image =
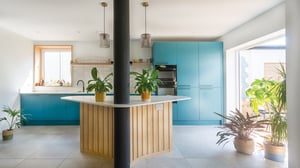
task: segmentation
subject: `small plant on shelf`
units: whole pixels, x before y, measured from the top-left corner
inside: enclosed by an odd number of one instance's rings
[[[110,81],[111,76],[112,78],[113,73],[110,73],[103,78],[103,80],[99,77],[98,76],[98,71],[96,67],[93,67],[91,71],[91,73],[92,79],[88,81],[87,92],[91,92],[91,91],[95,90],[95,98],[97,102],[101,102],[105,101],[106,97],[106,92],[110,91],[112,89],[112,85]]]

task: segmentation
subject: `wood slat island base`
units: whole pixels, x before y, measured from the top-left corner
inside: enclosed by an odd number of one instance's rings
[[[85,98],[91,96],[85,96],[83,100],[79,101],[79,97],[84,97],[82,96],[74,96],[70,97],[65,97],[61,99],[76,101],[80,102],[80,150],[84,153],[88,153],[98,155],[110,159],[114,159],[114,108],[130,108],[130,159],[132,163],[139,159],[161,153],[170,152],[172,149],[172,101],[186,100],[190,98],[179,96],[168,96],[162,99],[163,96],[155,96],[157,99],[153,97],[151,102],[138,102],[140,98],[131,98],[131,103],[128,105],[115,105],[108,100],[104,103],[93,103],[87,102],[92,98]]]

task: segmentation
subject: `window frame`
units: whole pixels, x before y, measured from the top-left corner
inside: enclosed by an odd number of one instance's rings
[[[44,64],[43,57],[43,52],[46,50],[51,50],[55,51],[55,50],[59,51],[66,50],[70,50],[71,52],[71,60],[73,59],[73,46],[71,45],[35,45],[34,48],[34,57],[33,78],[33,82],[34,86],[43,86],[44,72],[44,67],[43,69]],[[64,87],[71,87],[72,85],[72,66],[70,66],[70,84]],[[51,86],[46,86],[49,87],[53,87]],[[71,61],[70,62],[71,65]]]

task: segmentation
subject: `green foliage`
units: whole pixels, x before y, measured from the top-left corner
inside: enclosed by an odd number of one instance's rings
[[[135,72],[130,72],[130,74],[135,76],[136,85],[135,86],[135,92],[141,94],[144,92],[153,92],[157,90],[158,88],[158,84],[160,81],[157,77],[159,72],[152,67],[151,69],[147,70],[143,69],[142,72],[143,73]]]
[[[288,136],[287,131],[287,126],[286,105],[286,72],[284,67],[281,63],[281,67],[278,71],[282,79],[282,81],[277,83],[277,84],[274,89],[274,93],[276,101],[276,103],[271,103],[272,110],[270,116],[271,137],[271,143],[278,146],[283,145],[283,143],[287,140]]]
[[[112,90],[112,85],[109,80],[113,74],[114,73],[111,73],[106,76],[105,76],[103,80],[99,77],[98,76],[98,71],[96,67],[93,67],[91,71],[91,73],[92,79],[88,81],[87,93],[88,92],[90,92],[94,90],[100,92],[108,92],[111,88]]]
[[[7,117],[0,118],[0,121],[4,120],[7,121],[8,127],[9,127],[8,130],[11,130],[17,127],[17,128],[21,127],[21,119],[24,120],[26,120],[26,117],[23,115],[21,115],[21,111],[16,109],[11,108],[7,106],[4,106],[2,111],[5,113],[6,113]]]
[[[268,104],[273,103],[275,103],[276,99],[274,93],[274,87],[279,83],[273,80],[268,80],[264,78],[260,79],[257,79],[251,83],[251,87],[246,90],[246,94],[250,99],[250,105],[254,112],[257,114],[259,113],[258,111],[259,107],[265,107],[263,108],[268,111],[269,107]]]
[[[287,121],[286,114],[283,113],[283,114],[279,111],[277,110],[281,108],[277,108],[275,105],[271,105],[273,111],[270,117],[271,138],[271,144],[278,146],[283,145],[283,143],[287,140],[288,136],[287,131]]]
[[[286,105],[287,102],[286,95],[286,71],[282,63],[280,69],[277,69],[280,76],[283,79],[279,82],[272,80],[261,79],[261,80],[257,79],[252,83],[250,88],[246,91],[246,95],[250,97],[250,101],[252,109],[256,112],[258,111],[258,106],[262,106],[269,112],[270,116],[270,124],[269,128],[271,129],[271,143],[274,145],[281,145],[288,139],[287,130]]]
[[[237,109],[230,114],[231,115],[226,116],[215,112],[217,115],[227,120],[229,120],[229,122],[224,124],[221,131],[217,132],[216,136],[219,136],[219,140],[215,143],[219,145],[223,143],[227,144],[231,139],[237,137],[237,138],[246,140],[251,139],[255,131],[259,129],[266,128],[264,127],[268,124],[268,120],[261,120],[259,119],[260,115],[251,116],[247,113],[246,117]]]

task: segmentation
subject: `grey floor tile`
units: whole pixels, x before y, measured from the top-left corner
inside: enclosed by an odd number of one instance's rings
[[[20,162],[16,168],[57,168],[63,161],[63,159],[26,159],[21,162]]]
[[[14,168],[22,161],[24,160],[22,159],[0,159],[0,167],[3,168]]]
[[[89,154],[80,153],[80,131],[79,126],[26,126],[19,129],[16,129],[14,139],[10,141],[0,141],[0,168],[52,168],[113,168],[113,161]],[[236,152],[231,142],[224,147],[214,144],[217,141],[216,132],[220,129],[215,126],[173,126],[173,151],[141,159],[132,164],[132,168],[209,168],[284,168],[288,168],[287,162],[283,163],[279,163],[264,159],[263,155],[263,151],[259,151],[251,155],[243,155]]]

